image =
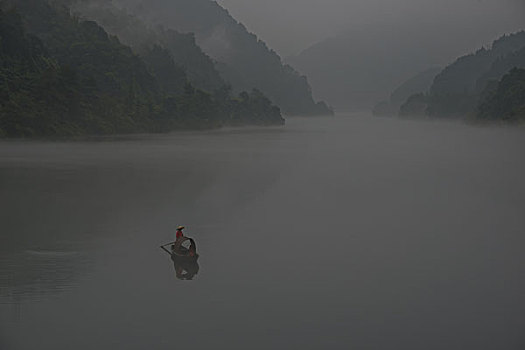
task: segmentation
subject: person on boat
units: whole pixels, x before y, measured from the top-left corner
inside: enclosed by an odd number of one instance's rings
[[[178,226],[176,232],[176,241],[178,241],[184,237],[184,235],[182,231],[186,228],[183,226]]]

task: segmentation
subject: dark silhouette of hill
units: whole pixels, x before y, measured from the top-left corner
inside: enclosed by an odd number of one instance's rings
[[[194,33],[198,45],[217,62],[217,68],[223,77],[233,88],[235,92],[256,88],[265,94],[287,114],[292,115],[314,115],[333,114],[324,102],[315,103],[313,99],[310,86],[305,76],[302,76],[290,66],[282,63],[281,58],[254,34],[248,32],[244,25],[238,22],[223,8],[213,1],[205,0],[174,0],[170,1],[158,0],[141,1],[137,0],[119,0],[115,2],[129,9],[138,17],[150,24],[159,24],[168,29],[172,29],[185,33]]]

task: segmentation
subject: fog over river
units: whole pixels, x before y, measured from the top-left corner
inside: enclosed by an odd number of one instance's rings
[[[520,350],[525,349],[525,129],[506,127],[476,127],[454,122],[404,121],[355,115],[331,118],[289,119],[286,127],[234,129],[137,136],[70,142],[0,141],[0,349],[12,350],[275,349],[431,349]],[[176,225],[187,225],[186,234],[196,239],[200,269],[191,281],[177,280],[173,262],[158,246],[174,239]]]

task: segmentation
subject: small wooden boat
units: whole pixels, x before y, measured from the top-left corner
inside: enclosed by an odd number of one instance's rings
[[[196,245],[195,241],[191,238],[187,237],[178,238],[177,241],[161,246],[161,248],[171,255],[172,260],[195,262],[198,260],[199,256],[196,251]],[[172,245],[169,250],[165,247]],[[189,241],[189,246],[185,246],[185,242],[187,244]]]
[[[174,242],[163,245],[161,248],[169,254],[173,262],[177,278],[183,280],[192,280],[199,271],[199,265],[197,262],[199,256],[196,251],[196,242],[191,238],[187,237],[183,237]]]

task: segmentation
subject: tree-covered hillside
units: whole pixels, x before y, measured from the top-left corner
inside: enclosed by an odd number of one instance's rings
[[[447,67],[436,77],[430,91],[429,98],[428,115],[435,117],[463,117],[475,108],[482,92],[490,80],[498,80],[512,68],[525,66],[524,54],[518,54],[525,46],[525,31],[514,34],[504,36],[494,42],[491,48],[487,49],[483,48],[473,54],[461,57],[455,62]]]
[[[0,73],[3,79],[0,85],[0,135],[10,137],[45,136],[165,131],[181,128],[200,128],[236,124],[280,124],[284,122],[277,107],[273,106],[263,94],[254,92],[233,98],[226,87],[211,93],[193,87],[187,80],[184,70],[176,64],[168,50],[158,45],[153,45],[139,56],[93,21],[83,21],[71,16],[68,8],[52,5],[44,0],[21,0],[3,3],[0,15]]]
[[[468,117],[485,119],[498,118],[508,119],[505,113],[486,112],[493,109],[487,106],[500,102],[489,102],[490,98],[497,89],[501,79],[514,68],[525,68],[525,30],[517,33],[503,36],[494,42],[489,49],[482,48],[475,53],[461,57],[444,69],[441,73],[437,75],[428,93],[421,92],[412,96],[402,105],[400,114],[404,116],[419,114],[435,118],[463,118]],[[507,93],[500,92],[499,97]]]
[[[253,34],[249,33],[244,26],[231,17],[229,13],[215,2],[207,0],[174,0],[169,2],[156,0],[114,0],[119,4],[132,10],[137,16],[151,24],[160,24],[167,28],[185,32],[194,32],[198,44],[205,52],[218,62],[217,67],[223,78],[230,83],[236,92],[256,88],[265,94],[287,114],[296,115],[314,115],[331,114],[332,112],[323,102],[315,103],[306,77],[302,76],[291,67],[282,63],[280,57]]]
[[[184,70],[189,81],[196,87],[210,92],[222,88],[227,84],[221,77],[212,59],[204,53],[196,43],[194,33],[188,33],[184,34],[171,29],[167,30],[158,26],[148,26],[135,16],[131,15],[126,11],[115,7],[111,0],[85,1],[70,1],[73,13],[78,14],[80,17],[95,21],[111,34],[117,36],[121,42],[132,47],[137,54],[141,55],[150,50],[155,45],[162,46],[169,52],[175,63]]]
[[[477,80],[477,84],[476,91],[479,92],[483,91],[490,82],[493,81],[499,80],[514,68],[519,67],[525,68],[525,44],[521,49],[512,52],[504,56],[499,57],[494,61],[489,69]]]
[[[407,100],[410,97],[415,94],[422,93],[427,93],[434,79],[441,69],[437,68],[430,68],[414,76],[406,81],[393,91],[389,101],[382,102],[376,105],[373,111],[374,115],[393,116],[398,115],[401,107]]]
[[[41,17],[30,24],[35,28],[41,28],[47,40],[43,41],[35,36],[26,33],[24,22],[29,24],[29,19],[21,16],[14,10],[2,11],[2,60],[3,90],[0,114],[0,127],[6,136],[32,136],[62,134],[127,132],[144,128],[152,117],[152,107],[158,103],[158,86],[143,64],[130,50],[108,37],[94,22],[78,22],[66,13],[57,11],[43,3],[28,1],[23,4],[32,7]]]
[[[476,116],[478,120],[492,121],[499,120],[497,121],[525,122],[525,69],[514,68],[507,74],[503,77],[501,81],[494,85],[494,87],[488,87],[484,93],[484,97],[477,107]]]

